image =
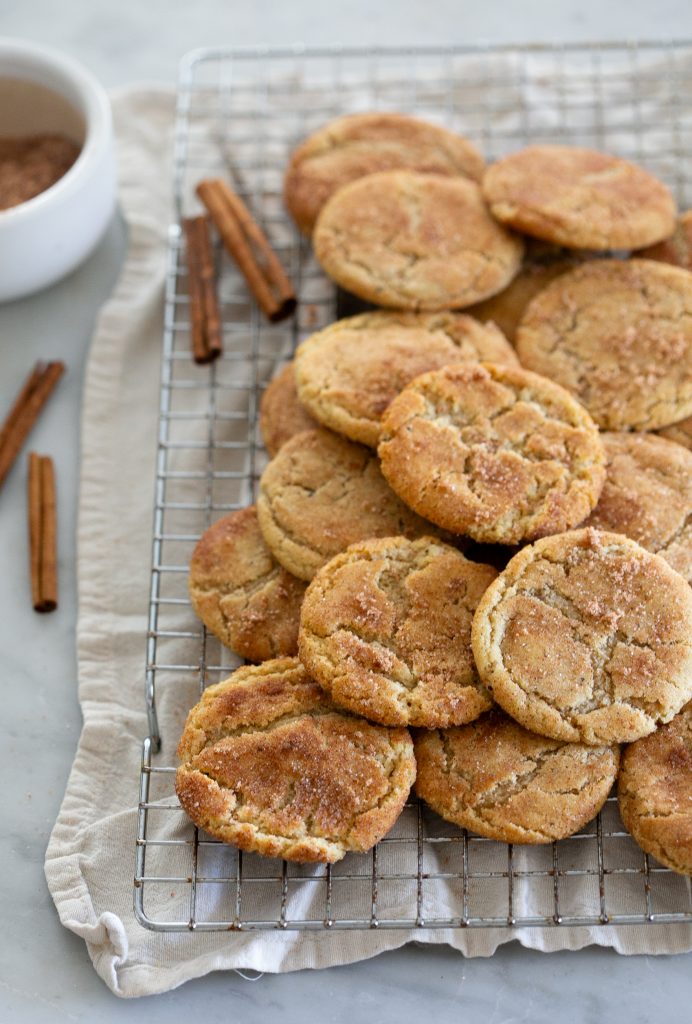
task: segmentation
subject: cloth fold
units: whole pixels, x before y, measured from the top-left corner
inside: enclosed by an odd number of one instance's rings
[[[114,293],[99,318],[88,363],[83,404],[81,493],[78,530],[79,617],[78,622],[79,697],[85,721],[65,797],[46,854],[45,874],[62,923],[84,939],[97,972],[117,996],[137,996],[165,991],[213,970],[239,968],[276,972],[329,966],[367,958],[409,942],[449,944],[467,956],[490,956],[501,943],[517,940],[527,947],[549,951],[595,944],[610,946],[623,953],[669,953],[692,949],[692,927],[653,926],[533,929],[457,929],[397,931],[161,933],[144,930],[134,919],[132,892],[141,742],[147,731],[143,686],[157,428],[166,235],[172,212],[170,173],[173,136],[174,94],[166,90],[141,88],[115,93],[113,103],[119,154],[121,207],[130,231],[127,258]],[[167,693],[161,709],[170,736],[189,707],[193,690],[184,685]],[[429,908],[439,909],[439,893],[433,893]]]

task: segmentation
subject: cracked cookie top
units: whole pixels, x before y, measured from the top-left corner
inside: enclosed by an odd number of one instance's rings
[[[637,253],[638,256],[671,264],[692,271],[692,209],[681,214],[676,223],[674,231],[670,238],[644,249]]]
[[[387,171],[361,178],[336,192],[324,207],[316,225],[313,240],[316,257],[329,277],[354,294],[379,306],[423,311],[462,308],[502,290],[519,270],[523,253],[523,241],[500,226],[490,215],[478,186],[470,180],[404,171]]]
[[[395,396],[416,376],[451,363],[488,361],[518,365],[517,357],[505,338],[493,324],[483,325],[469,316],[447,312],[424,314],[397,312],[373,312],[342,319],[313,335],[301,344],[296,353],[296,380],[300,399],[313,415],[326,426],[354,440],[373,447],[377,447],[382,414]]]
[[[692,875],[692,702],[688,702],[674,719],[652,734],[625,747],[618,787],[620,813],[625,826],[642,848],[672,870],[687,875]]]
[[[284,181],[284,202],[301,231],[310,236],[321,209],[334,192],[357,178],[376,172],[400,168],[451,176],[461,175],[479,182],[484,170],[484,160],[470,141],[436,125],[403,114],[374,112],[344,116],[330,122],[305,140],[292,154]]]
[[[674,200],[669,190],[660,180],[635,164],[594,150],[560,145],[534,145],[523,149],[497,161],[487,169],[482,182],[483,193],[494,216],[500,221],[528,234],[567,247],[599,250],[640,248],[665,239],[673,232],[676,212]]]
[[[519,552],[485,593],[478,606],[472,628],[472,647],[479,673],[497,703],[525,727],[547,737],[593,744],[629,742],[654,731],[659,724],[669,721],[692,696],[692,588],[661,557],[648,552],[623,535],[584,529],[542,539]]]
[[[393,489],[415,510],[439,526],[482,542],[517,543],[568,529],[583,520],[597,503],[605,474],[605,454],[595,426],[586,411],[561,386],[520,368],[486,363],[479,365],[454,365],[419,376],[394,399],[383,417],[379,448],[383,472]]]
[[[548,843],[571,836],[594,817],[606,800],[617,775],[620,749],[616,746],[596,747],[547,739],[526,730],[497,708],[472,723],[461,727],[418,734],[414,743],[418,771],[415,789],[418,795],[445,819],[488,838],[509,843],[535,844]]]
[[[356,543],[327,563],[317,574],[308,588],[301,613],[299,652],[303,664],[337,704],[384,725],[407,725],[431,728],[467,723],[492,706],[490,698],[477,673],[470,647],[471,621],[480,597],[498,573],[490,566],[471,562],[453,548],[429,536],[410,541],[402,536]]]
[[[692,583],[692,452],[678,444],[650,434],[629,434],[608,433],[601,435],[607,458],[606,480],[597,506],[583,525],[626,535],[648,550],[660,555],[688,581]]]
[[[194,549],[189,569],[189,591],[193,609],[208,629],[239,656],[255,662],[282,655],[296,654],[300,607],[306,584],[292,575],[276,562],[265,542],[258,523],[255,505],[222,518],[205,531]]]
[[[530,303],[519,325],[516,342],[521,364],[560,383],[578,397],[601,428],[612,430],[651,430],[668,425],[692,414],[692,272],[648,260],[592,260],[556,279]]]
[[[266,449],[272,458],[286,441],[296,434],[309,429],[314,429],[318,425],[299,400],[296,384],[295,371],[295,363],[291,360],[273,379],[264,391],[260,404],[259,426]]]
[[[406,506],[389,487],[381,473],[378,460],[372,451],[324,429],[300,433],[286,443],[262,474],[257,505],[259,523],[266,542],[278,561],[300,579],[310,580],[321,566],[350,544],[366,538],[396,535],[419,536],[434,529]]]
[[[350,851],[364,852],[378,842],[397,820],[415,777],[413,746],[408,730],[379,727],[337,709],[294,657],[239,668],[227,679],[206,689],[199,703],[189,713],[177,752],[182,762],[176,773],[176,791],[183,808],[196,825],[218,838],[244,850],[301,862],[336,862]]]

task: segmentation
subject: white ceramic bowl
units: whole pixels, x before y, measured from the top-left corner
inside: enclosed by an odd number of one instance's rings
[[[28,295],[57,281],[81,263],[100,240],[114,213],[116,182],[111,109],[105,91],[92,75],[76,62],[56,51],[19,40],[0,38],[0,136],[26,135],[48,131],[63,133],[82,146],[80,154],[71,168],[54,185],[26,202],[0,211],[0,302]]]

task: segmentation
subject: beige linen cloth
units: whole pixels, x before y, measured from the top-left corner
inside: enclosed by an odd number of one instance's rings
[[[489,956],[500,944],[516,939],[527,947],[548,951],[598,944],[626,953],[670,953],[692,949],[692,927],[675,926],[527,929],[352,932],[156,933],[142,929],[133,916],[133,877],[140,750],[147,728],[143,697],[146,614],[148,597],[166,234],[171,215],[171,155],[174,102],[172,92],[139,88],[114,95],[120,176],[120,204],[128,225],[129,249],[120,279],[98,322],[86,375],[82,432],[83,452],[78,537],[79,579],[78,657],[79,690],[84,726],[64,800],[46,855],[45,876],[63,924],[84,939],[97,972],[117,995],[128,997],[162,992],[213,970],[243,968],[275,972],[322,967],[356,961],[411,942],[446,943],[468,956]],[[191,700],[191,690],[183,686],[160,706],[163,735],[174,736]],[[426,911],[439,912],[447,906],[444,888],[432,894]],[[667,910],[680,905],[672,888]],[[639,875],[637,912],[641,911],[641,879]],[[530,893],[519,910],[531,910]]]

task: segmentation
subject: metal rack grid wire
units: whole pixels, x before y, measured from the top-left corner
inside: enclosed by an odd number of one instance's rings
[[[177,804],[173,785],[175,749],[185,712],[206,685],[226,676],[238,661],[197,623],[187,600],[186,573],[193,545],[212,520],[253,502],[257,480],[266,460],[256,425],[261,391],[303,338],[337,316],[337,296],[286,216],[281,199],[282,172],[291,148],[312,130],[338,114],[381,108],[415,113],[471,136],[491,160],[528,142],[564,142],[598,147],[637,160],[669,183],[682,207],[692,205],[692,42],[638,44],[364,50],[197,51],[184,60],[181,70],[174,149],[176,220],[169,233],[146,673],[146,699],[150,734],[143,744],[134,895],[136,916],[144,927],[161,931],[200,930],[538,927],[692,922],[691,884],[645,856],[622,828],[613,795],[593,823],[572,838],[546,847],[516,847],[488,841],[453,827],[412,799],[393,830],[373,851],[328,867],[296,865],[245,854],[214,840],[191,825]],[[202,176],[228,175],[263,224],[297,288],[301,304],[293,322],[268,327],[225,254],[216,252],[225,352],[219,361],[204,368],[191,363],[185,266],[179,219],[195,210],[194,185]]]

